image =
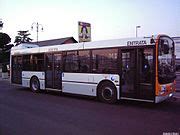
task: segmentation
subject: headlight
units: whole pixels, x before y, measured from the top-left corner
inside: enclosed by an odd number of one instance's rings
[[[169,97],[172,97],[174,95],[171,93],[170,92]]]

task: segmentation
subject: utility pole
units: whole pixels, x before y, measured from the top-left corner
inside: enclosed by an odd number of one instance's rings
[[[3,23],[1,17],[0,19],[0,29],[1,31],[3,27]]]
[[[137,32],[138,32],[138,28],[141,28],[141,26],[136,26],[136,33],[136,37],[138,37],[138,33]]]
[[[32,22],[31,29],[32,31],[34,27],[32,26],[36,26],[35,29],[36,27],[37,37],[37,45],[38,43],[38,38],[39,28],[41,27],[42,32],[43,31],[43,27],[42,24],[37,23],[39,22],[34,22],[33,24]]]

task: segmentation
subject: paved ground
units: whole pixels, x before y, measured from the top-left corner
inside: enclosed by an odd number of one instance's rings
[[[30,90],[15,86],[10,85],[7,81],[0,80],[0,135],[112,135],[121,134],[156,135],[163,135],[163,133],[180,133],[180,99],[174,99],[158,104],[153,104],[138,102],[123,101],[113,105],[106,104],[98,102],[95,98],[91,98],[68,95],[61,95],[57,92],[43,93],[32,93]]]

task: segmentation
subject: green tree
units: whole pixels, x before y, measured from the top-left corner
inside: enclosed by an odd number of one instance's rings
[[[13,48],[13,44],[9,44],[11,41],[11,39],[8,34],[4,33],[0,33],[0,63],[5,63],[3,62],[8,63],[9,62],[10,50],[12,46]]]
[[[16,46],[22,43],[27,43],[32,41],[32,40],[29,36],[31,35],[28,30],[24,31],[18,31],[18,34],[15,38],[14,44],[15,42]]]
[[[0,48],[2,52],[5,48],[6,50],[7,43],[8,45],[11,41],[11,39],[8,34],[4,33],[0,33]]]

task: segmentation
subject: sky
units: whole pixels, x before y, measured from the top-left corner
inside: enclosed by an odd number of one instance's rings
[[[60,38],[69,37],[73,36],[78,41],[78,21],[81,21],[91,23],[91,31],[92,41],[112,39],[122,38],[135,37],[136,31],[136,26],[142,26],[138,30],[138,37],[149,36],[159,34],[166,34],[170,36],[180,36],[180,0],[0,0],[0,17],[4,24],[3,28],[0,32],[7,33],[11,38],[12,43],[13,43],[18,30],[27,30],[31,33],[30,37],[36,41],[36,33],[35,24],[33,30],[31,30],[32,23],[37,22],[42,25],[44,30],[39,32],[39,41],[44,40]]]

